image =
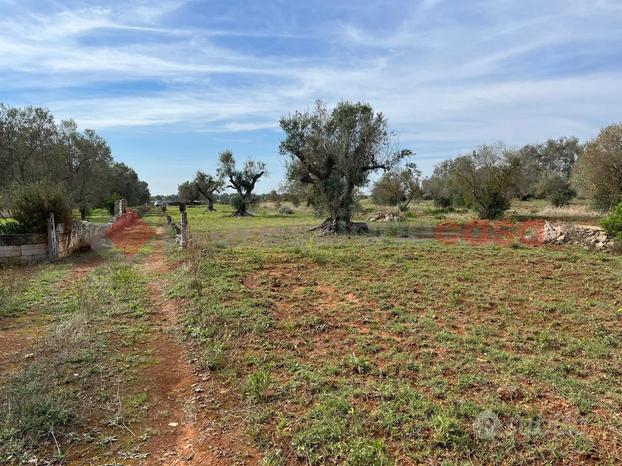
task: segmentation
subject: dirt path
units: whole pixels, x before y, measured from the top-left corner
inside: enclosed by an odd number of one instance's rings
[[[159,278],[150,281],[148,286],[154,309],[153,320],[157,337],[151,342],[154,357],[158,362],[146,370],[144,376],[145,388],[150,396],[150,404],[157,408],[146,421],[159,433],[148,441],[145,449],[150,458],[143,464],[157,464],[176,465],[199,464],[214,465],[221,464],[218,459],[205,450],[197,425],[197,394],[199,390],[195,381],[195,376],[185,350],[177,340],[173,332],[178,323],[179,315],[174,301],[165,299],[163,295],[166,286]],[[153,251],[144,262],[144,270],[156,276],[169,270],[162,249],[163,230],[159,228],[156,232],[156,244]]]
[[[137,386],[132,387],[147,394],[149,410],[131,427],[135,432],[149,432],[148,440],[140,446],[140,451],[148,454],[145,460],[137,460],[126,464],[163,465],[254,465],[259,463],[259,456],[239,424],[227,418],[228,411],[240,401],[211,374],[201,372],[190,361],[191,346],[181,341],[176,333],[181,316],[180,303],[165,296],[173,266],[166,259],[164,252],[165,232],[163,227],[155,229],[140,219],[133,226],[113,233],[111,243],[139,268],[149,280],[147,287],[151,302],[150,338],[138,348],[132,348],[150,355],[156,363],[139,370]],[[40,310],[31,310],[15,318],[0,319],[0,379],[24,364],[24,359],[45,335],[54,317]],[[94,253],[75,263],[55,285],[59,292],[69,288],[103,262],[107,258]],[[70,461],[70,464],[92,464],[85,455]]]
[[[222,425],[218,413],[206,407],[216,399],[224,395],[222,387],[218,389],[208,374],[199,373],[190,362],[187,347],[173,334],[180,318],[178,302],[163,297],[167,284],[158,276],[171,270],[171,266],[167,263],[163,250],[164,231],[162,226],[155,231],[155,243],[152,253],[143,260],[143,270],[155,278],[148,284],[154,311],[153,320],[156,337],[150,343],[157,363],[146,370],[144,376],[145,390],[149,393],[150,403],[154,408],[144,421],[158,433],[150,438],[144,449],[150,455],[143,465],[211,465],[258,464],[256,452],[244,447],[241,432],[232,432]]]

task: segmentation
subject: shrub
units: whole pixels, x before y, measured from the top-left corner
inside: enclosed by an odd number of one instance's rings
[[[569,205],[570,201],[576,196],[576,192],[572,188],[569,180],[557,175],[552,176],[544,179],[539,183],[538,190],[540,192],[550,201],[553,206],[558,207]]]
[[[56,223],[70,223],[72,219],[72,214],[71,209],[67,202],[67,196],[61,187],[55,184],[48,182],[39,182],[20,187],[15,194],[13,210],[15,219],[28,231],[32,233],[39,232],[45,232],[47,228],[47,222],[50,212],[54,213]]]
[[[601,221],[601,224],[608,234],[614,236],[622,241],[622,202],[620,202],[614,210],[606,217]]]
[[[510,208],[510,202],[506,195],[498,191],[488,190],[482,193],[481,202],[473,202],[472,205],[474,209],[478,214],[481,219],[493,220],[501,217],[506,210]]]
[[[3,223],[0,223],[0,234],[16,234],[27,233],[27,229],[23,225],[18,222],[14,220],[9,220]]]

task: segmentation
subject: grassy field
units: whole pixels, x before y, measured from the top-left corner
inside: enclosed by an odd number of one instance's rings
[[[240,403],[225,414],[232,419],[243,419],[243,427],[271,464],[345,462],[349,464],[434,463],[515,464],[596,461],[615,463],[622,453],[621,381],[622,259],[575,250],[516,247],[447,245],[426,241],[397,241],[390,238],[321,238],[299,231],[282,243],[264,235],[266,227],[317,224],[309,212],[290,219],[265,214],[239,220],[191,208],[190,224],[198,242],[190,254],[181,256],[188,262],[186,283],[175,283],[172,292],[186,300],[185,330],[200,346],[200,362],[237,393]],[[445,220],[428,205],[419,206],[407,221],[427,223]],[[259,229],[251,242],[238,241],[233,231]],[[532,203],[515,206],[536,216],[542,206]]]
[[[100,208],[96,209],[92,209],[87,216],[87,221],[92,223],[105,224],[109,222],[113,218],[110,214],[107,209]],[[74,220],[80,220],[80,215],[78,210],[74,210],[73,214]]]
[[[453,244],[384,235],[319,237],[307,230],[321,221],[308,208],[295,209],[294,215],[280,215],[273,205],[260,206],[252,217],[232,218],[230,207],[218,205],[215,213],[196,206],[188,210],[193,244],[187,252],[175,248],[169,234],[163,244],[146,242],[132,258],[108,252],[84,274],[78,261],[0,270],[0,325],[40,315],[48,330],[34,362],[0,383],[0,398],[21,397],[24,406],[46,407],[34,421],[28,410],[2,418],[0,437],[16,456],[40,443],[54,453],[56,440],[48,435],[52,424],[63,450],[59,462],[72,458],[135,465],[148,456],[145,439],[156,434],[149,412],[176,419],[146,388],[154,383],[145,369],[156,354],[148,342],[156,340],[153,313],[154,288],[163,293],[179,315],[176,325],[199,379],[187,389],[201,407],[193,416],[217,421],[200,435],[205,445],[237,464],[340,464],[363,465],[418,464],[616,464],[622,455],[622,257],[569,248]],[[597,222],[598,216],[583,204],[560,210],[532,202],[515,204],[510,215],[538,218],[581,218],[581,223]],[[416,204],[406,218],[408,226],[430,226],[443,221],[466,222],[474,218],[470,212],[442,212],[428,202]],[[163,230],[164,216],[154,208],[143,218],[148,225]],[[359,220],[380,208],[364,203]],[[57,348],[63,341],[71,344],[57,356],[45,348]],[[236,440],[224,446],[214,430]],[[164,253],[165,266],[149,271]],[[22,426],[19,415],[32,422]]]

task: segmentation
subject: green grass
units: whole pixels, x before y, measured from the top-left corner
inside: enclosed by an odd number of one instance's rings
[[[0,268],[0,317],[14,317],[29,311],[55,304],[56,297],[51,292],[54,286],[66,275],[70,266],[69,261],[58,264],[43,264],[24,267],[19,266]]]
[[[318,220],[309,209],[296,209],[293,215],[280,215],[276,209],[271,209],[263,207],[256,208],[251,210],[252,216],[240,218],[232,217],[233,210],[232,206],[216,204],[217,212],[209,212],[202,206],[193,207],[188,209],[188,221],[192,228],[198,231],[229,230],[249,229],[258,228],[271,228],[301,226],[312,226],[318,224]],[[179,215],[174,206],[167,208],[170,214],[177,222]]]
[[[197,206],[187,210],[193,242],[189,251],[179,251],[169,239],[165,252],[177,267],[158,278],[170,282],[169,297],[177,299],[183,312],[182,331],[194,344],[196,363],[215,385],[210,395],[209,415],[246,433],[263,456],[263,465],[313,464],[387,465],[394,464],[539,464],[616,463],[620,444],[622,393],[620,381],[622,362],[622,257],[523,245],[489,246],[450,245],[399,237],[398,225],[381,224],[385,236],[317,237],[307,229],[322,222],[308,208],[296,208],[294,215],[279,215],[273,205],[256,206],[253,217],[231,218],[231,207],[219,205],[212,214]],[[142,390],[115,392],[110,382],[121,380],[136,388],[135,371],[152,363],[152,356],[135,352],[150,333],[140,261],[155,250],[149,242],[132,261],[111,253],[90,275],[66,287],[59,286],[73,264],[66,263],[0,269],[0,319],[11,319],[32,311],[54,316],[54,327],[29,363],[0,388],[0,461],[17,462],[35,452],[50,460],[56,456],[55,435],[63,446],[83,442],[106,451],[122,452],[115,438],[131,438],[122,446],[130,453],[136,440],[119,427],[149,408],[149,398]],[[472,212],[437,210],[430,201],[414,203],[404,223],[425,228],[444,221],[462,223],[474,219]],[[580,202],[575,211],[550,211],[542,200],[514,204],[510,215],[542,217],[580,213],[586,219],[597,218]],[[153,208],[143,218],[148,225],[161,227],[164,216]],[[382,208],[364,201],[358,220]],[[94,419],[107,427],[98,430],[82,428]],[[178,209],[169,206],[168,213],[179,223]],[[109,462],[125,458],[121,452]]]
[[[148,309],[143,285],[144,281],[135,265],[111,260],[79,280],[61,284],[61,280],[68,271],[70,263],[50,264],[36,267],[27,285],[11,297],[11,306],[16,312],[47,313],[55,318],[33,350],[33,358],[10,374],[4,374],[0,386],[0,464],[23,464],[35,455],[41,460],[67,461],[68,446],[83,448],[93,443],[104,445],[106,437],[118,439],[116,446],[136,444],[137,440],[129,435],[125,425],[140,414],[140,407],[147,401],[141,393],[131,392],[138,354],[132,353],[148,335],[146,324]],[[91,419],[99,419],[97,426],[91,425],[92,430],[84,429]],[[122,355],[133,360],[132,364],[124,365]]]
[[[615,462],[615,447],[622,425],[617,413],[622,403],[619,369],[622,365],[619,291],[622,287],[622,258],[569,249],[561,251],[544,248],[453,245],[363,237],[317,238],[308,233],[278,237],[259,234],[253,242],[237,241],[234,234],[205,236],[198,232],[198,243],[187,256],[187,279],[175,287],[174,294],[187,299],[185,331],[204,348],[204,364],[217,378],[254,404],[262,416],[250,416],[243,403],[232,416],[245,418],[248,431],[271,465],[290,457],[306,463],[386,464],[410,462],[497,464],[604,462]],[[215,217],[199,224],[208,231],[219,221],[227,228],[232,220]]]
[[[105,224],[109,223],[112,217],[107,209],[101,208],[97,208],[99,209],[94,209],[88,213],[86,221],[98,224]],[[78,210],[74,208],[73,215],[74,220],[80,220],[80,214]]]

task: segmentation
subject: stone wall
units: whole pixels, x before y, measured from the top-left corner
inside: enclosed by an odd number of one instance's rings
[[[43,234],[6,234],[0,236],[0,263],[26,263],[48,259],[48,248],[47,235]]]
[[[46,260],[50,260],[50,245],[47,234],[6,234],[0,236],[0,263],[27,263]],[[99,240],[105,237],[113,224],[94,224],[86,222],[73,222],[70,227],[60,224],[56,224],[56,255],[55,259],[67,257],[85,245],[92,245]]]

